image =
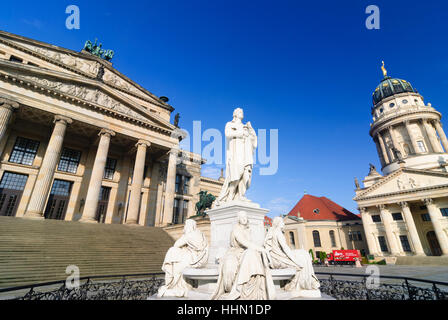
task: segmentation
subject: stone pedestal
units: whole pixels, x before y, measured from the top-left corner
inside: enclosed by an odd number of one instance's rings
[[[219,265],[217,259],[223,256],[230,246],[230,238],[233,227],[238,221],[238,212],[243,211],[247,212],[252,241],[261,246],[263,245],[265,235],[264,218],[269,211],[270,210],[261,208],[259,204],[248,201],[232,201],[215,208],[211,209],[206,212],[210,219],[210,245],[208,265],[212,267]]]

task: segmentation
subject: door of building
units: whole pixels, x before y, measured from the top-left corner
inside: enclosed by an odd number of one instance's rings
[[[26,175],[9,172],[5,172],[0,183],[0,216],[15,216],[28,176]]]
[[[442,255],[442,251],[438,240],[434,231],[429,231],[426,236],[430,247],[431,252],[433,256],[440,256]]]
[[[46,219],[51,219],[64,220],[68,205],[72,186],[72,182],[61,180],[56,179],[53,183],[46,209],[44,215]]]
[[[105,221],[108,205],[111,188],[109,187],[103,187],[102,185],[101,189],[98,204],[96,216],[96,220],[101,223],[104,223]]]

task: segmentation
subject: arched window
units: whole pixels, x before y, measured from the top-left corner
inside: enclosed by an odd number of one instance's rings
[[[316,230],[315,229],[312,233],[313,235],[314,247],[321,247],[320,235],[318,231]]]
[[[331,241],[331,243],[332,247],[336,247],[336,243],[334,231],[332,230],[330,230],[329,233]]]
[[[292,245],[295,249],[295,241],[294,234],[291,230],[291,232],[289,232],[290,241],[291,247]]]

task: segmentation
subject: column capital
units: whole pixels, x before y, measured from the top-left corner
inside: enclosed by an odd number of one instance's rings
[[[0,107],[2,107],[7,108],[12,111],[19,108],[19,104],[16,102],[12,100],[5,98],[0,97]]]
[[[386,208],[387,207],[383,204],[376,205],[376,207],[381,211],[385,210]]]
[[[361,213],[362,214],[366,213],[367,212],[367,208],[365,207],[358,207],[358,209]]]
[[[151,145],[151,143],[150,142],[146,140],[140,139],[135,145],[137,148],[140,145],[145,145],[146,147],[150,147]]]
[[[401,206],[400,207],[404,209],[405,208],[409,208],[409,206],[408,202],[404,201],[400,202],[397,203]]]
[[[409,126],[411,124],[411,120],[405,120],[404,122],[406,126]]]
[[[102,128],[98,134],[98,136],[104,135],[108,135],[109,137],[114,136],[115,136],[115,132],[114,131],[109,129],[103,128],[103,130]]]
[[[53,122],[55,123],[58,122],[64,122],[66,124],[70,124],[74,121],[70,118],[62,115],[55,115],[54,118]]]
[[[422,199],[422,200],[426,206],[428,206],[434,204],[434,203],[433,199],[429,198],[426,198]]]
[[[172,147],[169,151],[169,154],[173,154],[177,156],[178,156],[179,151],[180,153],[180,148],[177,146]]]

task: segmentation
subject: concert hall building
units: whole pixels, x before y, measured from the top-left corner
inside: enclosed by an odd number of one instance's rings
[[[39,219],[55,219],[86,222],[162,226],[183,223],[187,217],[194,215],[199,191],[204,190],[218,196],[223,181],[201,176],[201,167],[205,162],[200,155],[179,149],[179,137],[182,131],[170,121],[173,108],[165,97],[157,97],[115,69],[110,61],[85,50],[77,52],[8,33],[0,30],[0,215]]]

